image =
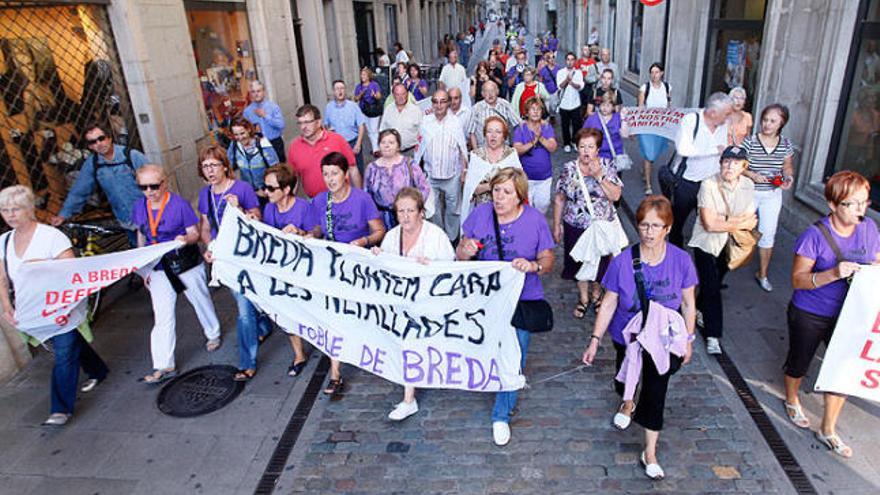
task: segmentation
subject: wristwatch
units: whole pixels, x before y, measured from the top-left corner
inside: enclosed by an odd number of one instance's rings
[[[537,268],[535,273],[538,273],[542,271],[543,269],[541,263],[536,261]]]

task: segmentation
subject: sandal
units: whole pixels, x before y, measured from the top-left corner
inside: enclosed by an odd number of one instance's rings
[[[800,404],[793,405],[784,401],[785,409],[788,417],[797,427],[806,429],[810,427],[810,420],[806,417]]]
[[[341,377],[338,379],[330,379],[327,386],[323,391],[324,394],[329,395],[333,395],[337,393],[342,391],[344,384]]]
[[[287,374],[291,377],[295,377],[302,373],[302,371],[306,365],[306,361],[303,361],[297,364],[294,360],[288,368]]]
[[[221,341],[220,337],[218,337],[213,339],[209,339],[206,344],[206,348],[207,352],[213,352],[219,349],[221,345]]]
[[[153,385],[161,384],[176,377],[178,373],[176,369],[166,370],[160,370],[156,369],[152,373],[141,378],[137,381]]]
[[[237,382],[244,382],[248,381],[253,378],[256,374],[256,369],[243,369],[245,370],[240,370],[234,375],[233,380]]]
[[[579,301],[576,306],[573,312],[574,318],[579,319],[583,319],[588,311],[590,302],[586,303]]]
[[[852,449],[842,441],[842,440],[836,433],[826,436],[822,435],[820,431],[816,431],[815,435],[818,440],[835,453],[845,458],[849,458],[852,457],[853,453]]]

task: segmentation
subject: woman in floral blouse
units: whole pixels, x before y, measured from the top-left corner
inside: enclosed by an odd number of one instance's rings
[[[422,169],[409,158],[399,152],[401,140],[399,132],[395,129],[386,129],[379,134],[379,148],[381,156],[375,161],[368,165],[365,173],[364,186],[365,191],[371,196],[381,213],[386,229],[396,226],[397,222],[393,209],[394,200],[398,192],[405,187],[414,187],[420,191],[425,201],[428,197],[431,188]]]
[[[576,280],[574,275],[580,270],[580,263],[576,262],[569,254],[579,238],[594,219],[585,200],[584,190],[588,191],[595,219],[611,221],[615,219],[616,212],[613,202],[620,199],[623,185],[611,160],[599,157],[598,152],[603,140],[602,132],[592,128],[583,128],[575,136],[578,158],[565,164],[556,186],[553,216],[553,233],[556,243],[563,241],[565,256],[562,278],[576,281],[579,293],[579,301],[574,310],[574,316],[579,319],[583,318],[589,308],[597,309],[601,296],[601,288],[596,281],[601,280],[612,256],[606,256],[602,258],[595,280],[584,281]]]

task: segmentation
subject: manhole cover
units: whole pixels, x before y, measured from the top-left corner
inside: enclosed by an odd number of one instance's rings
[[[233,377],[237,371],[236,367],[224,365],[210,365],[193,369],[174,379],[162,388],[157,399],[157,408],[166,415],[177,417],[193,417],[210,413],[223,407],[235,399],[244,388],[244,382],[234,382]]]

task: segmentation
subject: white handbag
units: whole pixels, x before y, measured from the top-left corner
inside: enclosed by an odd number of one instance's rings
[[[632,168],[632,159],[625,153],[618,155],[615,150],[614,145],[607,127],[600,114],[598,118],[603,128],[605,138],[609,144],[609,148],[612,154],[613,160],[615,167],[618,171],[628,170]]]
[[[574,259],[582,263],[580,270],[576,273],[575,278],[580,281],[594,280],[602,257],[608,255],[616,255],[630,244],[628,238],[616,211],[612,221],[597,219],[595,216],[590,195],[585,183],[585,179],[576,163],[576,169],[581,189],[584,196],[587,208],[591,218],[591,223],[578,239],[569,254]]]

